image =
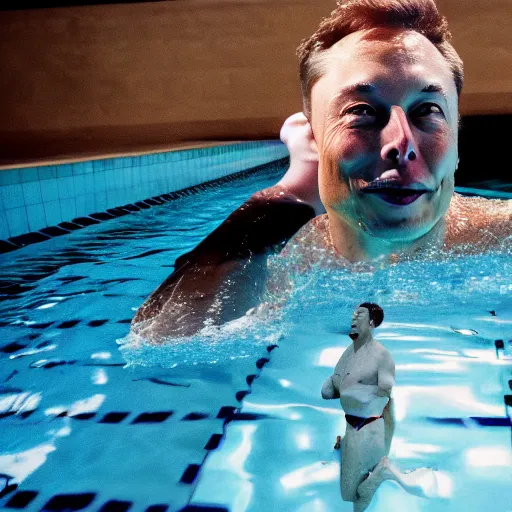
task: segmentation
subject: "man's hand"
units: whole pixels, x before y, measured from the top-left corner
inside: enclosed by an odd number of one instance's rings
[[[320,200],[318,184],[318,166],[319,160],[317,147],[310,124],[304,114],[301,112],[292,115],[285,121],[281,129],[280,136],[282,142],[286,144],[290,154],[290,166],[284,177],[280,180],[278,184],[283,186],[300,199],[309,204],[315,209],[315,213],[319,215],[326,212]]]
[[[321,394],[323,399],[333,399],[338,398],[340,397],[339,392],[334,382],[332,374],[331,376],[327,378],[322,387]]]

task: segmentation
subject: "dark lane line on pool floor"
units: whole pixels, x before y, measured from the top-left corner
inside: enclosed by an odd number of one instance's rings
[[[79,493],[59,494],[54,496],[47,501],[40,510],[43,512],[69,512],[83,510],[93,505],[93,502],[97,502],[97,498],[98,494],[94,492],[87,492],[85,493]],[[40,493],[36,491],[19,491],[14,494],[4,506],[6,508],[22,510],[28,506],[38,497]],[[101,507],[96,508],[100,504],[94,503],[95,509],[102,512],[125,512],[131,509],[134,504],[131,500],[112,499],[102,503]],[[145,512],[164,512],[169,510],[169,505],[165,504],[155,504],[144,508]],[[16,484],[12,484],[5,487],[4,491],[10,487],[16,489]],[[0,489],[0,499],[3,493]]]
[[[180,484],[193,486],[197,485],[201,470],[208,457],[209,453],[219,448],[226,435],[227,426],[233,421],[253,421],[271,417],[263,414],[245,414],[240,412],[243,400],[251,391],[251,387],[254,381],[260,374],[266,364],[270,362],[270,357],[261,357],[254,363],[257,371],[246,376],[247,389],[237,391],[235,395],[240,403],[239,407],[229,406],[221,406],[215,418],[223,420],[222,434],[218,433],[211,434],[204,447],[205,454],[201,464],[191,463],[185,468],[180,479]],[[58,494],[46,500],[46,504],[41,508],[41,512],[83,510],[91,506],[96,499],[97,493],[91,492],[80,493]],[[2,507],[21,510],[29,506],[42,491],[26,490],[17,491],[18,484],[10,485],[6,478],[5,487],[0,492],[0,498],[7,497],[8,501]],[[115,411],[104,413],[99,421],[95,412],[74,414],[68,417],[68,411],[63,411],[54,418],[69,418],[80,421],[86,421],[94,419],[100,424],[118,424],[124,422],[133,413],[126,411]],[[174,411],[142,412],[128,423],[132,425],[140,425],[146,423],[162,423],[173,419]],[[193,489],[186,504],[179,512],[207,511],[229,512],[227,508],[208,504],[202,505],[190,504],[193,494]],[[123,510],[129,510],[133,504],[130,500],[108,500],[97,510],[119,512]],[[189,412],[179,421],[198,421],[210,418],[209,414],[196,412]],[[169,505],[150,505],[145,510],[151,512],[168,509]],[[16,416],[24,421],[36,411],[32,409]],[[270,344],[267,348],[267,354],[279,346]],[[13,413],[3,417],[11,417],[17,413]]]
[[[194,489],[190,494],[187,505],[178,512],[210,511],[229,512],[228,508],[215,504],[191,504],[194,495],[194,491],[200,479],[200,474],[203,467],[207,461],[209,454],[222,446],[223,440],[227,437],[229,423],[237,421],[253,421],[271,418],[270,416],[262,414],[245,414],[241,412],[244,398],[251,393],[253,383],[261,374],[266,364],[270,362],[270,355],[273,350],[279,347],[277,344],[272,344],[265,347],[269,357],[261,357],[255,363],[257,371],[246,376],[247,389],[237,391],[235,394],[236,400],[240,403],[238,407],[230,406],[225,406],[221,407],[216,418],[224,419],[222,431],[222,434],[212,434],[204,448],[207,452],[200,464],[190,464],[184,472],[180,480],[183,483],[194,485]]]

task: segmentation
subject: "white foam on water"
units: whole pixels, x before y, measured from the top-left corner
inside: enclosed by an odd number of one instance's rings
[[[169,368],[202,364],[215,365],[238,359],[261,357],[262,348],[277,343],[283,334],[283,325],[274,318],[264,313],[250,314],[220,326],[206,325],[197,335],[178,338],[168,338],[158,345],[149,342],[141,336],[131,331],[126,337],[116,340],[128,366],[153,366]]]
[[[458,336],[470,334],[478,342],[486,336],[468,325],[469,316],[482,315],[482,310],[497,309],[508,309],[512,307],[511,293],[503,295],[503,288],[512,289],[512,258],[506,253],[447,257],[442,261],[435,259],[405,261],[380,268],[372,272],[355,271],[351,268],[325,269],[319,264],[304,273],[289,271],[290,261],[274,261],[274,272],[282,271],[287,273],[291,285],[263,297],[267,306],[280,305],[279,309],[264,306],[243,317],[220,326],[207,324],[196,336],[169,339],[157,346],[132,332],[117,341],[128,365],[156,366],[168,368],[201,364],[215,364],[239,358],[254,357],[261,354],[261,347],[278,342],[294,326],[318,327],[319,331],[344,333],[354,307],[365,301],[377,302],[387,311],[393,311],[394,315],[387,315],[378,335],[389,336],[405,341],[423,341],[427,343],[441,339],[426,331],[437,330],[442,335],[455,331]],[[458,361],[445,361],[437,363],[403,366],[402,370],[419,371],[452,371],[458,368]],[[427,324],[412,322],[427,307],[432,319]],[[331,364],[336,354],[326,352],[318,363],[322,366]],[[390,333],[387,328],[402,330],[409,325],[407,334]],[[491,324],[488,328],[497,328],[500,324]],[[390,318],[390,323],[386,325],[386,318]]]

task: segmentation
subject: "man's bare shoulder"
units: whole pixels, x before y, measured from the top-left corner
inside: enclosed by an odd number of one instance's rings
[[[306,224],[290,239],[281,253],[280,256],[287,259],[298,260],[305,262],[317,262],[321,260],[320,256],[330,251],[330,246],[328,242],[328,218],[326,214],[315,217]]]
[[[394,363],[392,356],[389,350],[383,345],[379,342],[375,340],[375,350],[381,362],[389,364]]]
[[[483,243],[486,247],[499,245],[506,238],[512,236],[512,200],[490,199],[479,197],[466,197],[454,194],[450,206],[447,218],[447,224],[446,243],[450,248],[466,244],[474,245],[476,249],[481,249]]]

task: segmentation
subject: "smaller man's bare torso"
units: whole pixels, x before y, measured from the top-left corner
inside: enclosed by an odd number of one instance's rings
[[[363,418],[367,418],[381,415],[384,408],[389,398],[377,395],[378,387],[378,369],[384,357],[391,357],[387,349],[375,340],[371,340],[355,352],[353,343],[344,351],[334,370],[333,379],[333,386],[338,390],[341,404],[346,414]]]

